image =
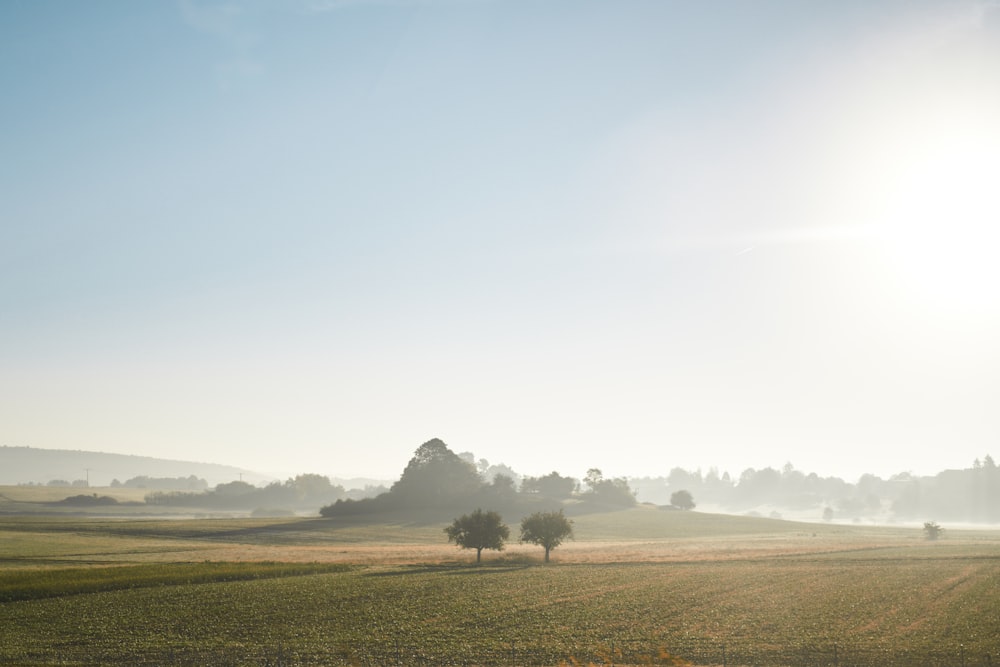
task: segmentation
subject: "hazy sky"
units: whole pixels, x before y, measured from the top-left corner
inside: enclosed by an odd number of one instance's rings
[[[420,444],[432,437],[523,473],[657,475],[676,467],[729,470],[785,465],[825,475],[932,473],[1000,453],[1000,8],[997,2],[501,0],[12,1],[0,2],[0,445],[108,451],[233,464],[261,471],[395,478]]]

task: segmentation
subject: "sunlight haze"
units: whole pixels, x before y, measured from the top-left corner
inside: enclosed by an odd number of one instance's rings
[[[465,0],[203,0],[81,3],[41,0],[0,5],[0,445],[100,451],[221,463],[267,473],[396,478],[420,443],[433,438],[524,474],[666,475],[672,468],[730,471],[785,465],[855,481],[860,474],[933,473],[1000,453],[1000,10],[998,2],[682,2]]]

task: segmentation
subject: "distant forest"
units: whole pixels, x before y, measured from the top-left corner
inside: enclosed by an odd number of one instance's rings
[[[641,500],[673,509],[689,509],[699,503],[724,511],[738,513],[760,513],[761,507],[769,515],[780,519],[784,510],[799,517],[813,513],[816,520],[891,521],[935,520],[992,523],[1000,522],[1000,469],[989,454],[965,470],[949,470],[932,477],[917,477],[903,472],[886,480],[870,474],[863,475],[855,485],[838,478],[797,471],[790,463],[781,468],[746,469],[737,479],[712,469],[706,474],[675,468],[664,477],[622,478],[605,479],[599,469],[591,468],[583,481],[554,472],[540,477],[521,476],[505,465],[494,465],[467,452],[456,454],[437,438],[420,446],[397,482],[386,492],[372,498],[340,500],[320,510],[325,517],[411,507],[469,508],[473,506],[530,511],[540,506],[559,506],[575,502],[583,505],[576,509],[627,507]]]
[[[283,481],[255,484],[241,480],[210,485],[204,478],[193,475],[173,477],[135,476],[122,481],[112,480],[112,488],[148,488],[144,503],[155,506],[253,512],[273,515],[317,512],[330,517],[409,509],[436,509],[444,518],[479,507],[501,511],[531,512],[565,507],[570,513],[627,507],[642,501],[670,509],[703,509],[797,519],[865,522],[928,521],[1000,523],[1000,469],[989,454],[965,468],[923,477],[900,472],[886,480],[868,473],[852,484],[839,478],[798,471],[790,463],[781,468],[746,469],[737,478],[710,468],[707,473],[674,468],[663,476],[606,478],[599,468],[590,468],[581,480],[555,471],[536,477],[521,475],[503,463],[493,464],[468,452],[455,453],[440,439],[429,440],[418,448],[397,481],[388,486],[375,483],[348,489],[319,474],[303,474]],[[3,447],[0,453],[26,463],[35,454],[50,460],[56,451]],[[85,480],[50,480],[48,485],[78,488],[88,486]],[[70,452],[75,457],[95,457],[96,453]],[[92,497],[73,496],[93,505]],[[177,468],[182,462],[165,462]],[[144,461],[130,456],[128,462]]]
[[[588,509],[604,509],[628,507],[636,504],[636,497],[625,478],[606,479],[598,468],[591,468],[583,481],[583,490],[578,480],[554,472],[541,477],[521,477],[505,466],[491,466],[484,459],[477,468],[472,454],[455,454],[441,439],[432,439],[418,448],[399,478],[389,490],[374,497],[358,499],[341,499],[320,509],[321,516],[330,517],[412,509],[439,510],[443,516],[477,507],[503,511],[535,511],[560,508],[569,500],[576,500]]]
[[[255,509],[258,513],[275,515],[298,510],[312,510],[321,505],[346,497],[345,488],[332,484],[328,477],[315,474],[302,474],[282,482],[278,481],[259,487],[240,480],[218,485],[212,489],[200,492],[154,491],[145,496],[145,502],[149,505],[222,509]]]
[[[829,520],[878,521],[887,519],[905,521],[933,519],[943,521],[1000,523],[1000,469],[988,454],[965,469],[943,471],[934,476],[920,477],[904,472],[885,479],[869,474],[862,475],[855,485],[836,477],[824,477],[795,470],[789,463],[780,470],[769,467],[758,470],[748,468],[737,479],[710,469],[707,474],[674,468],[666,477],[630,478],[642,497],[661,502],[677,489],[687,489],[700,502],[734,512],[746,512],[765,506],[784,509],[790,512],[817,511],[817,517]]]

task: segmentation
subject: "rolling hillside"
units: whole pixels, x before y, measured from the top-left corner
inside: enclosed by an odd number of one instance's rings
[[[64,480],[71,483],[78,480],[89,480],[90,486],[109,486],[114,478],[122,482],[139,476],[158,477],[186,477],[192,475],[204,479],[211,485],[241,479],[253,483],[268,480],[267,476],[251,471],[227,465],[162,459],[140,456],[86,451],[3,446],[0,450],[0,485],[12,485],[34,483],[46,484],[53,480]]]

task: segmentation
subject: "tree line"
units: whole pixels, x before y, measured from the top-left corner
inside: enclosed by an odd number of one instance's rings
[[[283,482],[275,481],[263,487],[258,487],[243,481],[235,481],[218,485],[212,490],[196,492],[170,491],[156,491],[146,494],[145,502],[150,505],[220,509],[261,509],[272,508],[314,510],[319,506],[345,497],[346,493],[342,486],[332,484],[328,477],[315,474],[302,474]]]
[[[767,505],[792,511],[817,510],[817,515],[828,519],[857,520],[891,517],[901,520],[921,519],[932,516],[940,520],[957,520],[993,523],[1000,522],[1000,469],[990,455],[964,469],[943,471],[933,476],[916,476],[904,471],[885,479],[866,473],[853,484],[836,477],[824,477],[795,469],[790,463],[781,468],[746,469],[737,478],[710,468],[707,473],[674,468],[664,477],[631,478],[629,482],[645,500],[663,504],[680,490],[689,491],[700,503],[714,505],[728,511],[740,512]]]
[[[541,477],[524,477],[519,484],[504,470],[496,472],[487,482],[480,470],[488,466],[477,467],[470,456],[461,456],[453,452],[442,440],[436,438],[422,444],[415,452],[397,481],[385,492],[374,497],[358,499],[343,498],[321,508],[320,515],[327,517],[405,509],[446,510],[474,506],[511,510],[534,511],[557,508],[571,498],[591,507],[620,508],[636,505],[635,495],[625,478],[605,478],[600,469],[590,468],[582,485],[573,478],[565,477],[554,471]]]
[[[161,490],[206,491],[210,485],[205,479],[190,475],[186,477],[153,477],[142,475],[127,479],[124,483],[115,478],[110,484],[110,488],[137,488],[141,489],[148,488]]]
[[[317,511],[326,517],[404,509],[436,510],[440,515],[477,506],[524,514],[557,509],[569,503],[577,511],[623,508],[636,504],[638,495],[644,501],[686,509],[707,505],[731,512],[747,512],[771,505],[773,516],[780,517],[779,509],[797,512],[808,510],[827,520],[925,519],[1000,522],[1000,469],[989,454],[964,470],[948,470],[926,478],[903,472],[886,479],[865,473],[854,485],[838,478],[803,472],[788,464],[781,468],[746,469],[736,478],[712,468],[706,473],[674,467],[666,476],[637,478],[605,477],[599,468],[590,468],[581,480],[554,471],[540,476],[521,476],[505,464],[493,464],[468,452],[457,454],[436,437],[419,446],[400,476],[390,487],[345,490],[322,475],[306,474],[260,487],[237,480],[207,490],[205,481],[194,476],[173,478],[135,477],[114,486],[171,488],[146,494],[146,503],[153,505],[233,510]]]

